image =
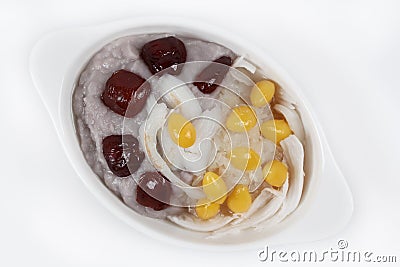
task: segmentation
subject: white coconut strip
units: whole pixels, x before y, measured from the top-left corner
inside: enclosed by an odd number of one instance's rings
[[[159,171],[174,184],[182,189],[190,198],[195,199],[199,199],[205,196],[203,192],[200,188],[193,187],[185,183],[173,173],[167,164],[160,155],[157,150],[157,134],[158,130],[162,127],[165,121],[166,117],[168,113],[168,109],[165,104],[156,104],[153,108],[148,117],[146,122],[141,125],[139,132],[141,143],[146,155],[152,163],[155,168]]]
[[[289,170],[289,177],[291,186],[288,192],[287,197],[284,203],[280,212],[285,217],[295,210],[299,203],[302,195],[303,186],[304,182],[304,173],[303,169],[304,161],[304,152],[303,145],[295,135],[291,135],[285,139],[280,142],[282,148],[284,152],[284,158],[288,164]]]
[[[226,76],[225,80],[222,83],[222,85],[227,87],[228,88],[236,88],[232,86],[236,84],[237,87],[239,85],[236,83],[239,83],[243,85],[247,88],[254,86],[254,82],[245,74],[241,71],[236,69],[234,69],[232,67]],[[241,92],[243,90],[234,90],[237,92]],[[231,85],[231,87],[229,87],[226,85]]]
[[[282,205],[287,193],[289,185],[289,181],[287,179],[281,189],[282,193],[282,196],[273,198],[263,207],[259,209],[250,217],[243,221],[239,224],[235,225],[228,225],[218,230],[213,232],[208,238],[218,238],[225,235],[239,232],[242,230],[253,227],[266,220],[272,217],[279,209]]]
[[[182,113],[182,115],[189,119],[199,116],[202,112],[201,106],[195,96],[187,85],[182,81],[174,76],[167,74],[165,74],[152,84],[155,90],[163,100],[167,103],[168,107],[173,108],[179,107]]]
[[[304,142],[305,138],[305,136],[303,124],[299,115],[296,110],[280,104],[276,104],[273,108],[284,116],[290,127],[294,133],[299,139],[302,143]]]
[[[250,63],[248,60],[247,61],[243,55],[235,59],[235,60],[232,65],[233,68],[243,68],[247,70],[251,73],[254,74],[256,72],[257,68],[254,64]]]
[[[277,103],[281,104],[291,109],[295,109],[295,107],[297,103],[293,97],[287,93],[284,89],[280,88],[276,94],[275,93],[276,100],[277,98]]]
[[[180,214],[182,215],[168,216],[167,217],[170,221],[180,226],[194,231],[205,232],[210,232],[219,229],[235,219],[235,217],[231,216],[217,215],[216,217],[206,220],[202,220],[190,214]]]
[[[164,155],[173,165],[180,169],[192,172],[200,172],[204,170],[214,158],[212,153],[216,150],[216,147],[213,151],[213,143],[212,138],[220,128],[219,124],[216,122],[221,120],[220,107],[216,106],[213,109],[204,111],[199,119],[193,121],[193,124],[196,130],[196,139],[194,144],[188,148],[183,148],[173,142],[169,135],[166,127],[163,128],[160,140]]]
[[[167,129],[167,127],[163,127],[161,131],[161,135],[158,139],[161,145],[162,151],[163,156],[173,165],[177,168],[180,169],[184,169],[183,166],[184,158],[178,147],[172,140]]]
[[[186,170],[191,171],[203,170],[211,163],[214,144],[212,139],[221,127],[218,123],[222,121],[221,109],[219,106],[215,106],[213,109],[204,111],[198,120],[194,120],[193,124],[196,130],[196,140],[194,144],[190,147],[186,149],[179,148],[185,153],[185,159],[184,166]]]
[[[239,86],[238,82],[245,86],[246,88],[254,86],[254,83],[251,78],[249,78],[246,74],[236,68],[242,68],[248,71],[253,74],[254,74],[257,68],[252,64],[245,59],[244,56],[239,56],[241,57],[236,58],[233,63],[223,82],[221,84],[227,88],[231,88],[232,89],[237,87],[235,86]],[[238,93],[243,90],[239,89],[234,89],[234,91]]]
[[[221,113],[221,106],[217,105],[210,110],[206,110],[203,112],[198,120],[193,121],[193,125],[195,126],[197,132],[197,137],[201,138],[199,139],[204,139],[213,137],[220,128],[219,124],[217,123],[222,121],[223,117]],[[205,127],[204,129],[201,127]]]
[[[281,208],[274,217],[267,221],[257,226],[258,229],[262,229],[266,227],[280,222],[284,219],[296,209],[301,199],[304,181],[304,173],[303,169],[304,159],[304,152],[303,147],[301,143],[295,135],[291,135],[280,142],[284,152],[284,157],[288,165],[289,169],[289,178],[291,186],[290,187],[285,200]]]
[[[264,188],[266,189],[262,189],[267,191],[269,192],[275,196],[280,197],[284,196],[283,195],[282,191],[278,190],[268,187]]]

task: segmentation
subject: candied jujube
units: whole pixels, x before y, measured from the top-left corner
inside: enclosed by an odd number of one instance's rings
[[[144,152],[140,150],[139,143],[137,138],[131,135],[112,135],[103,139],[103,154],[108,166],[112,172],[116,175],[120,177],[124,177],[128,176],[137,171],[141,164],[144,159]]]
[[[225,77],[229,69],[232,64],[232,59],[227,56],[222,56],[214,61],[205,68],[196,76],[194,84],[201,92],[205,94],[209,94],[213,92],[221,83]],[[218,63],[220,64],[213,64]]]
[[[136,200],[140,205],[151,208],[157,211],[162,210],[168,207],[170,199],[171,193],[171,186],[169,181],[165,178],[158,172],[145,172],[140,178],[138,184],[136,188]]]
[[[145,44],[142,48],[141,52],[141,56],[144,61],[148,67],[152,74],[154,74],[170,67],[169,74],[180,74],[181,69],[177,64],[185,63],[187,54],[185,46],[183,42],[177,38],[172,36],[168,37],[162,38],[151,41]]]
[[[104,104],[116,113],[129,118],[133,117],[140,112],[143,108],[145,104],[150,91],[150,87],[145,84],[145,79],[134,73],[122,69],[113,73],[106,83],[105,88],[101,96],[101,98]]]

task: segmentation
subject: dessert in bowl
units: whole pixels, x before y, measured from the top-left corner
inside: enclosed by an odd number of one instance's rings
[[[99,178],[121,201],[141,215],[166,220],[186,229],[207,233],[209,238],[216,238],[246,230],[268,228],[280,223],[298,207],[303,195],[304,179],[310,179],[304,163],[305,155],[313,152],[306,149],[306,141],[304,125],[294,97],[254,63],[224,46],[209,40],[184,36],[174,33],[154,33],[125,36],[112,41],[96,52],[81,72],[73,96],[73,110],[82,151],[88,163]]]
[[[31,71],[36,86],[50,113],[64,148],[73,166],[89,190],[114,214],[136,229],[160,240],[198,247],[228,250],[272,244],[315,240],[338,231],[347,222],[352,210],[351,197],[342,176],[329,152],[329,148],[298,86],[263,50],[236,35],[206,24],[185,19],[138,18],[94,27],[80,28],[57,32],[42,39],[36,46],[31,57]],[[165,68],[161,63],[155,68],[158,56],[146,58],[142,52],[145,45],[154,41],[172,38],[174,44],[182,42],[185,48],[186,59],[181,63],[182,49],[175,49],[173,59],[178,61]],[[126,86],[126,80],[134,80],[134,85]]]

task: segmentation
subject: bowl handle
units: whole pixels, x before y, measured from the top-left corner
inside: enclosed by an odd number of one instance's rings
[[[48,34],[39,40],[31,51],[29,62],[30,73],[34,84],[54,124],[59,135],[62,130],[62,126],[60,114],[60,108],[65,101],[62,101],[62,88],[66,74],[71,67],[78,55],[78,51],[80,51],[89,44],[94,31],[89,28],[82,28],[78,31],[72,29],[59,31]]]

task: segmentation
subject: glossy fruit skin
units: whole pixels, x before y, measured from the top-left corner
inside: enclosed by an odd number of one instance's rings
[[[248,147],[234,147],[230,153],[230,158],[232,166],[239,170],[250,171],[256,170],[260,163],[260,157],[257,152],[256,152],[252,149]]]
[[[227,191],[228,193],[227,187],[223,179],[215,173],[213,172],[206,172],[203,177],[202,184],[204,193],[206,194],[208,200],[212,201],[218,204],[223,204],[227,196]]]
[[[168,118],[168,131],[170,136],[174,143],[180,146],[180,147],[187,148],[193,145],[196,139],[196,130],[192,123],[180,114],[178,113],[172,113]]]
[[[233,108],[231,113],[228,116],[226,122],[226,126],[230,131],[237,132],[245,132],[251,130],[257,123],[257,119],[255,113],[255,112],[250,106],[244,105],[245,106],[240,106]]]
[[[187,55],[186,48],[183,42],[177,38],[172,36],[162,38],[151,41],[145,44],[142,48],[140,56],[144,61],[152,74],[156,73],[171,67],[168,73],[174,75],[178,75],[181,71],[181,67],[177,64],[185,63]]]
[[[254,86],[251,91],[250,98],[252,105],[259,108],[263,107],[270,103],[275,93],[275,83],[269,80],[262,80],[258,82]]]
[[[252,199],[247,186],[246,185],[238,184],[233,189],[228,197],[227,201],[227,205],[232,212],[237,213],[242,213],[248,211],[252,203]]]
[[[264,138],[268,139],[276,143],[274,144],[279,144],[281,140],[282,140],[288,137],[292,132],[289,125],[288,124],[285,120],[270,120],[261,124],[260,130]]]
[[[144,159],[144,152],[140,150],[139,143],[137,138],[131,135],[111,135],[104,138],[102,143],[103,149],[103,154],[108,166],[113,173],[119,177],[124,177],[128,176],[137,171],[141,164]]]
[[[275,160],[268,162],[263,168],[263,173],[265,181],[272,186],[279,187],[281,187],[285,182],[288,177],[288,167],[283,163],[280,161]]]
[[[210,200],[206,199],[200,199],[196,204],[196,209],[195,207],[196,214],[199,218],[203,220],[207,220],[214,217],[219,213],[220,209],[220,204],[211,202]]]
[[[232,64],[232,59],[227,56],[223,56],[213,61],[215,63],[221,63],[219,64],[210,64],[197,75],[193,83],[202,93],[207,94],[211,94],[222,82],[228,72],[229,68]]]
[[[137,74],[122,69],[113,73],[106,83],[105,88],[101,96],[103,103],[113,111],[118,114],[125,117],[132,118],[142,110],[146,102],[148,96],[150,92],[150,87],[145,84],[145,80]]]
[[[140,205],[151,208],[154,210],[158,211],[168,208],[171,194],[171,186],[169,181],[158,172],[147,172],[142,174],[139,180],[138,184],[136,188],[136,200]]]

